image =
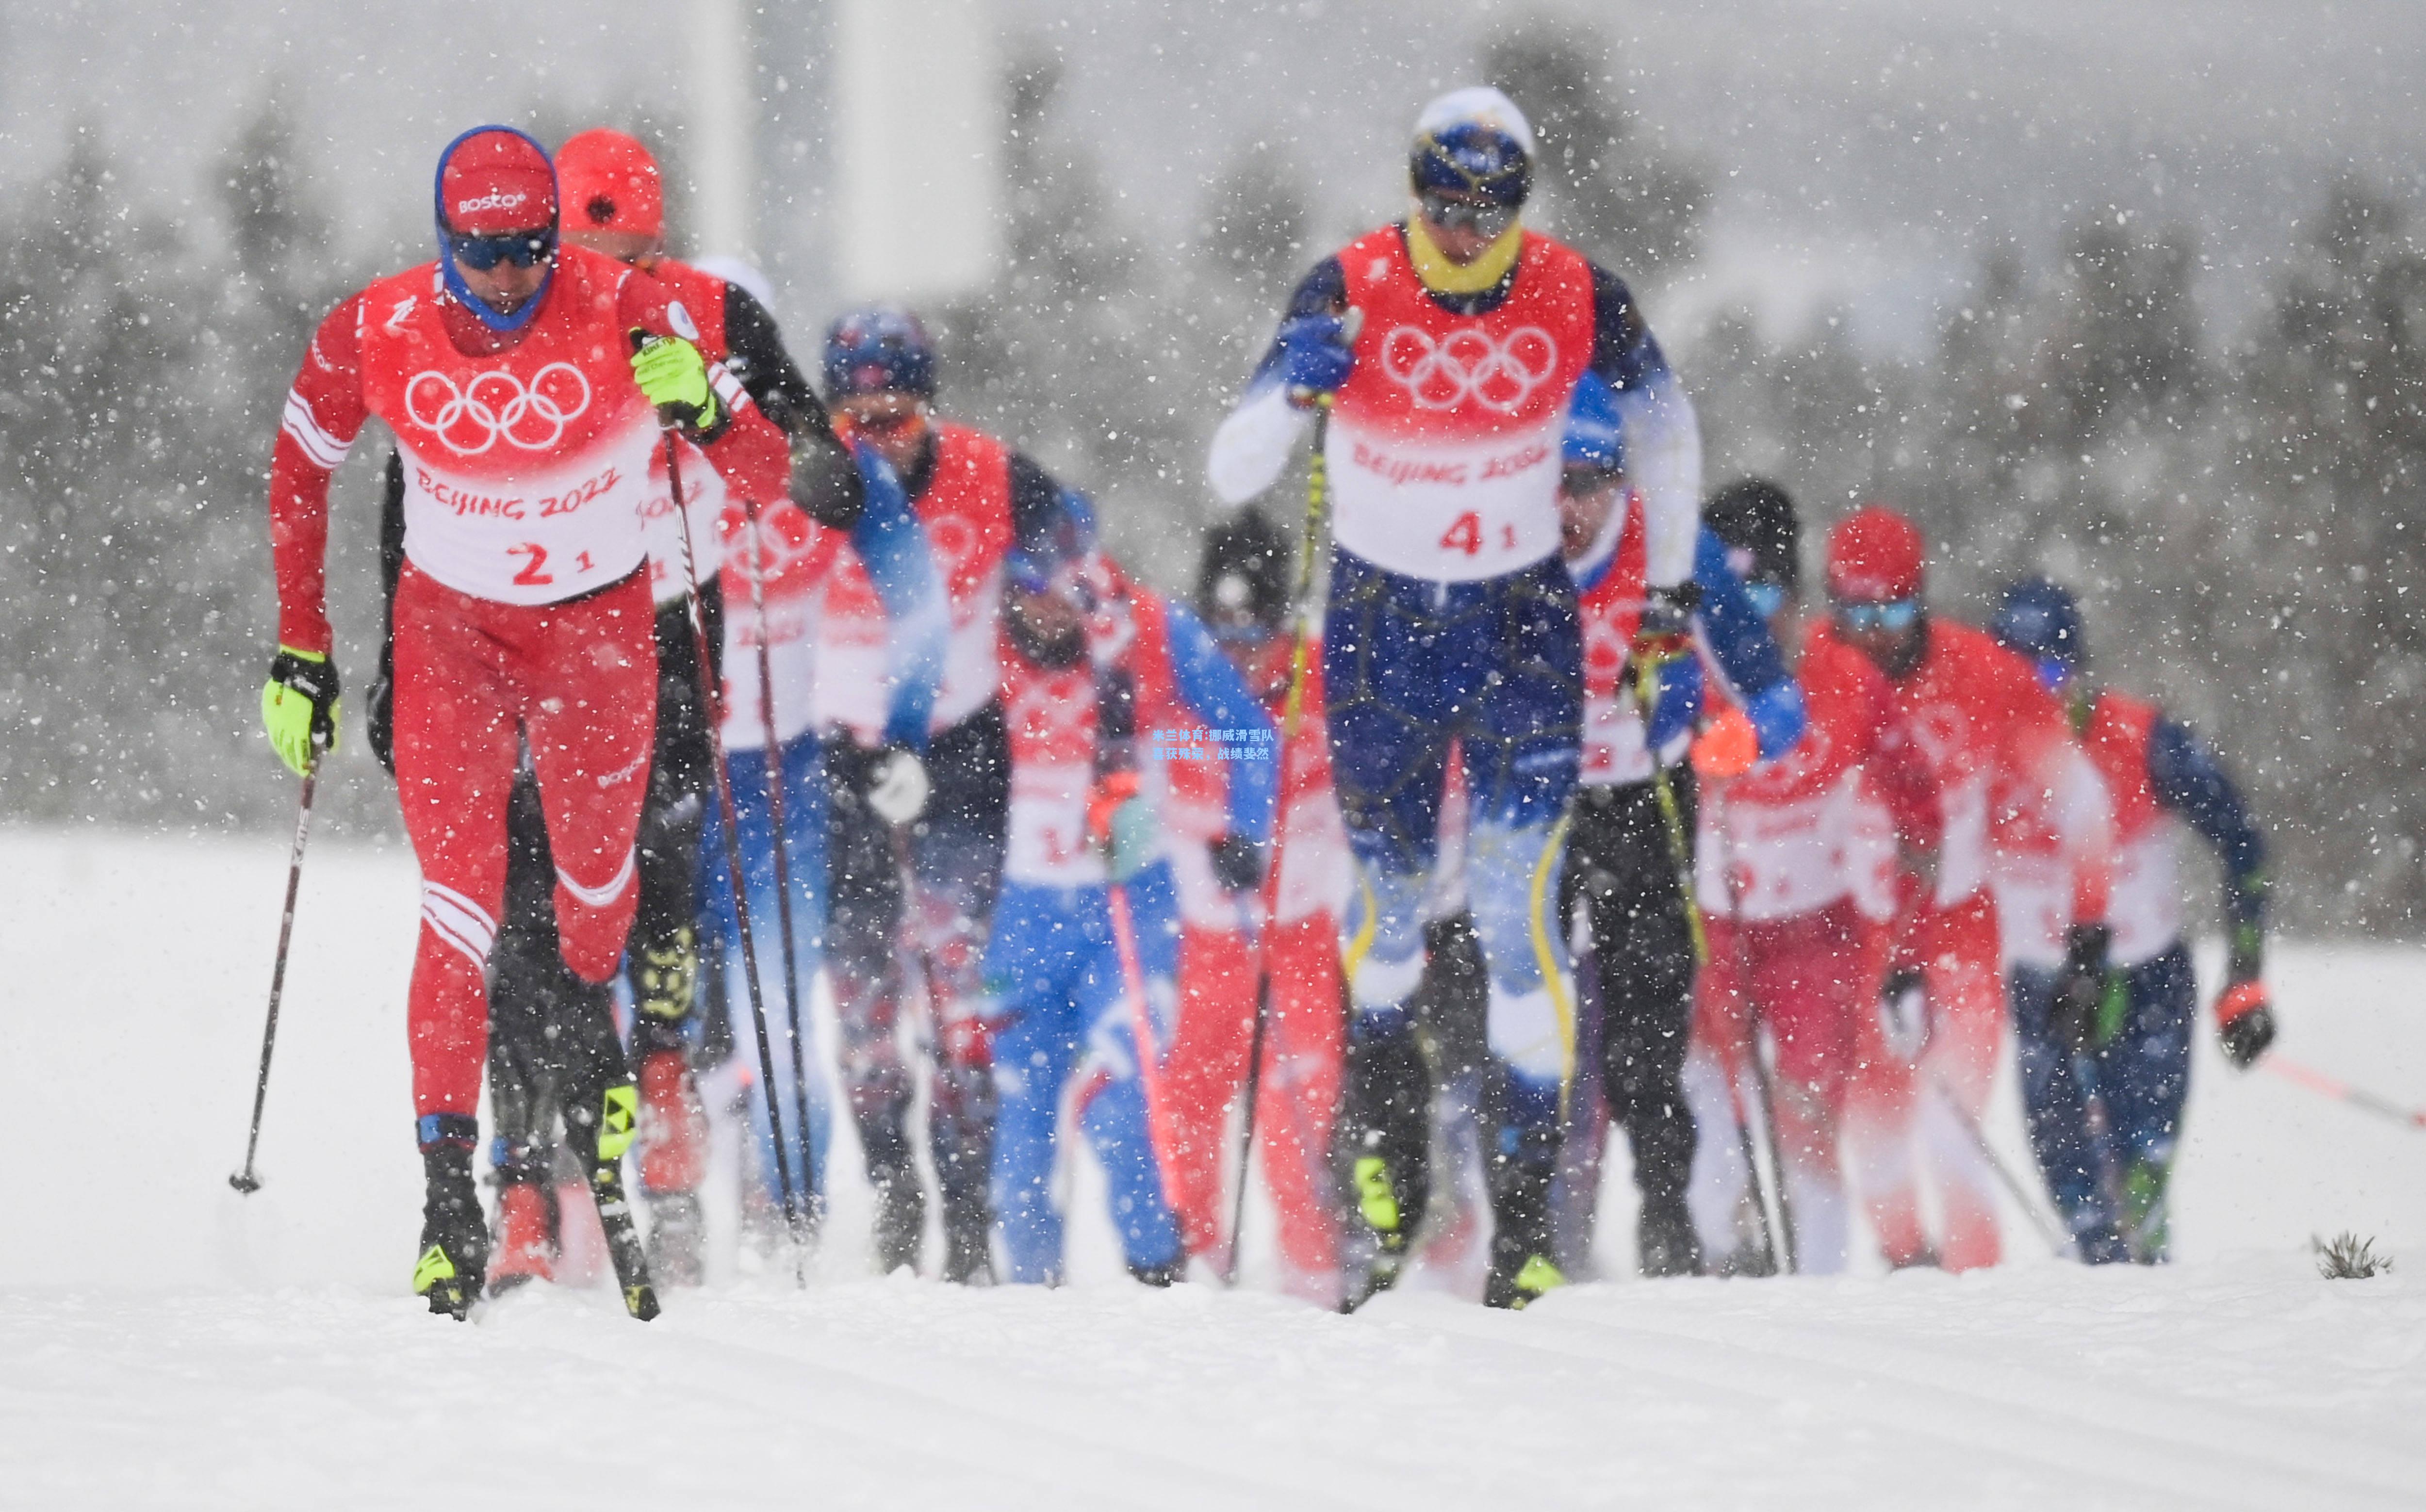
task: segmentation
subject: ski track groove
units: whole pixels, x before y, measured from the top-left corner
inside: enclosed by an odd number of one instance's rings
[[[1854,1417],[1872,1432],[1919,1434],[1975,1455],[1983,1452],[2022,1469],[2041,1484],[2068,1473],[2055,1454],[2027,1444],[2076,1445],[2084,1434],[2100,1439],[2102,1473],[2129,1481],[2161,1505],[2196,1494],[2217,1505],[2268,1508],[2318,1504],[2314,1475],[2334,1470],[2329,1461],[2290,1471],[2269,1463],[2221,1471],[2201,1456],[2218,1453],[2251,1457],[2245,1447],[2192,1442],[2092,1422],[2043,1401],[2019,1400],[1958,1382],[1912,1379],[1874,1363],[1852,1366],[1840,1358],[1750,1347],[1731,1341],[1659,1328],[1569,1317],[1561,1310],[1556,1321],[1615,1341],[1656,1340],[1659,1358],[1616,1357],[1570,1337],[1514,1337],[1495,1319],[1448,1313],[1426,1321],[1469,1343],[1498,1346],[1655,1374],[1745,1400],[1760,1400],[1833,1418]],[[1780,1354],[1828,1372],[1823,1384],[1803,1374],[1782,1379],[1773,1365]],[[2026,1432],[2014,1419],[2026,1414],[2054,1425],[2057,1435],[2015,1443]],[[1943,1399],[1955,1394],[1996,1409],[1986,1415],[1949,1410]],[[1873,1411],[1872,1391],[1904,1399],[1891,1415]],[[2413,1494],[2367,1504],[2399,1508],[2418,1505]],[[2246,1480],[2250,1468],[2276,1482],[2256,1489]],[[1974,1504],[1988,1504],[1986,1488],[1973,1488]],[[1858,1416],[1846,1400],[1859,1387]]]

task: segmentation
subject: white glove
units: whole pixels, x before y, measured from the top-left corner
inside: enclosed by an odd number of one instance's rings
[[[932,787],[921,758],[907,748],[897,748],[878,757],[867,768],[866,802],[873,812],[889,825],[898,827],[913,823],[924,813]]]

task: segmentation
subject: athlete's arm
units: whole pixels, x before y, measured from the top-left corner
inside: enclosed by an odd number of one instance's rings
[[[1627,474],[1646,503],[1647,581],[1653,587],[1674,587],[1692,575],[1702,479],[1702,451],[1697,414],[1623,281],[1593,264],[1594,341],[1590,368],[1612,388],[1623,419]]]
[[[2266,911],[2265,844],[2242,796],[2211,748],[2184,724],[2159,716],[2151,731],[2147,756],[2148,776],[2158,802],[2179,816],[2214,847],[2224,869],[2224,902],[2236,970],[2244,964],[2253,978],[2262,958]]]
[[[1172,603],[1166,615],[1173,669],[1178,697],[1202,721],[1214,728],[1252,732],[1251,748],[1266,752],[1270,759],[1229,762],[1226,766],[1227,833],[1261,845],[1270,837],[1279,798],[1279,739],[1270,717],[1201,621],[1186,608]]]
[[[756,407],[736,378],[720,362],[706,363],[709,383],[723,412],[720,424],[700,438],[701,448],[728,484],[747,498],[765,502],[784,495],[791,468],[784,436]],[[677,329],[671,313],[673,302],[665,284],[634,270],[626,270],[618,288],[618,328],[681,340],[693,340]],[[687,315],[680,324],[696,333],[697,324]]]
[[[895,473],[870,447],[855,444],[851,450],[864,480],[864,505],[850,532],[851,542],[887,615],[889,660],[894,694],[885,732],[886,743],[922,751],[926,748],[932,707],[940,682],[950,626],[947,600],[926,531],[912,509]]]
[[[1283,367],[1284,346],[1277,335],[1262,357],[1240,399],[1216,433],[1208,458],[1208,477],[1217,499],[1233,507],[1263,492],[1278,480],[1308,422],[1307,412],[1288,403]],[[1348,309],[1344,271],[1335,257],[1324,259],[1302,281],[1289,301],[1282,323],[1307,316],[1339,316]]]
[[[1724,543],[1707,528],[1700,530],[1693,579],[1700,588],[1695,619],[1702,641],[1736,701],[1755,727],[1760,758],[1768,760],[1782,754],[1801,739],[1807,719],[1801,689],[1788,670],[1765,619],[1756,609],[1728,560]]]
[[[755,297],[738,283],[726,282],[724,296],[724,328],[728,350],[725,364],[765,415],[788,436],[797,437],[806,430],[833,438],[833,428],[824,406],[789,353],[774,319]]]
[[[338,305],[317,329],[286,401],[273,454],[268,502],[273,561],[279,599],[278,644],[295,651],[326,657],[332,650],[332,634],[326,616],[325,583],[329,481],[345,458],[368,415],[359,364],[359,294]]]

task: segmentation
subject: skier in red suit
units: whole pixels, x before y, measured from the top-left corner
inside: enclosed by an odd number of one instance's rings
[[[483,1279],[488,1242],[470,1167],[489,1018],[486,975],[505,884],[505,805],[523,742],[536,765],[557,870],[556,903],[564,961],[584,981],[602,982],[618,967],[638,900],[634,842],[649,774],[656,680],[642,505],[665,419],[685,432],[732,487],[771,499],[788,483],[785,442],[730,378],[701,357],[696,321],[665,286],[610,258],[558,243],[555,170],[537,142],[511,128],[479,127],[448,144],[436,174],[437,258],[347,298],[319,326],[287,400],[271,468],[270,516],[280,602],[279,647],[264,694],[264,719],[282,756],[300,770],[335,741],[338,694],[324,585],[328,481],[370,417],[395,433],[406,481],[406,552],[395,605],[394,747],[404,817],[423,875],[421,923],[408,1016],[419,1140],[429,1188],[415,1287],[436,1311],[464,1316]],[[639,1102],[627,1070],[565,1103],[573,1141],[591,1174],[627,1299],[637,1312],[655,1308],[621,1186],[620,1159],[631,1140]]]

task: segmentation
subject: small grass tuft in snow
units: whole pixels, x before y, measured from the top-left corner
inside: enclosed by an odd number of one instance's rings
[[[2377,1252],[2372,1238],[2364,1238],[2346,1231],[2328,1242],[2312,1237],[2311,1247],[2317,1254],[2320,1273],[2328,1279],[2368,1279],[2391,1270],[2395,1262],[2390,1254]]]

